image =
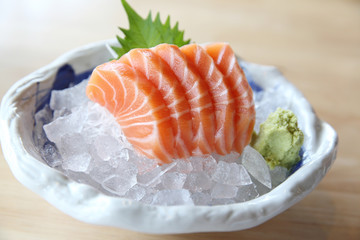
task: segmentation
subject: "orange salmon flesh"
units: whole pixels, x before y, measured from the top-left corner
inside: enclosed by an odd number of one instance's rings
[[[169,163],[178,158],[186,159],[190,157],[214,153],[225,155],[235,151],[241,154],[245,146],[249,144],[255,122],[255,111],[252,91],[231,47],[226,43],[212,43],[203,45],[191,44],[180,47],[168,44],[161,44],[150,49],[133,49],[119,59],[105,63],[95,68],[90,78],[86,91],[87,96],[93,101],[107,108],[114,116],[121,127],[124,134],[136,150],[150,159],[154,159],[160,164]]]

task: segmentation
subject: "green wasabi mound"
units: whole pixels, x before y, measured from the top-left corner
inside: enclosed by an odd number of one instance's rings
[[[265,122],[260,125],[260,130],[258,134],[254,132],[252,137],[251,146],[257,150],[265,159],[272,170],[276,166],[281,166],[289,169],[300,160],[299,152],[304,140],[303,132],[298,127],[297,118],[292,111],[279,108],[275,112],[271,113]]]

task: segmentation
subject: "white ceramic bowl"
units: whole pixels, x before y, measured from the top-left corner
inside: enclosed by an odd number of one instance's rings
[[[282,76],[274,67],[264,66],[243,62],[254,81],[263,88],[272,87],[279,83],[286,88],[285,95],[292,98],[292,108],[300,120],[301,127],[306,136],[305,143],[305,150],[307,157],[303,165],[284,182],[268,193],[256,199],[242,203],[214,206],[152,206],[125,199],[107,196],[90,186],[74,182],[44,163],[34,143],[32,136],[35,109],[39,99],[49,92],[58,69],[65,64],[70,64],[77,73],[81,73],[109,60],[111,56],[106,47],[106,43],[114,43],[114,39],[85,46],[65,54],[46,66],[18,81],[6,94],[2,100],[1,107],[1,143],[4,155],[15,177],[24,185],[41,196],[57,208],[75,218],[88,223],[118,227],[141,232],[162,234],[216,231],[232,231],[246,229],[259,225],[287,209],[302,199],[314,189],[326,173],[336,157],[337,139],[337,134],[328,124],[318,119],[314,113],[310,105],[299,91]]]

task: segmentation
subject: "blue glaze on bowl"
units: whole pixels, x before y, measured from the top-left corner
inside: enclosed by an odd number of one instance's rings
[[[93,71],[92,69],[78,74],[75,74],[75,72],[73,68],[70,64],[66,64],[64,65],[58,69],[55,79],[52,85],[51,89],[44,90],[40,90],[40,82],[38,82],[38,86],[36,94],[36,101],[35,106],[37,106],[35,112],[35,113],[39,111],[45,107],[50,102],[51,92],[53,90],[62,90],[75,85],[88,78],[92,72]],[[38,96],[42,91],[48,91],[46,95],[39,99]]]

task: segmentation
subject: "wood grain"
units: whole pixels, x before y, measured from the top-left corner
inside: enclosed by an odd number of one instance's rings
[[[167,14],[172,15],[172,21],[179,21],[181,29],[186,29],[186,36],[197,42],[220,41],[228,41],[240,56],[247,60],[262,64],[275,65],[300,89],[312,104],[317,114],[335,128],[340,138],[338,157],[330,171],[317,188],[302,201],[278,216],[259,226],[248,230],[228,233],[208,233],[173,235],[149,235],[107,227],[89,225],[75,220],[56,209],[41,198],[20,184],[13,176],[1,153],[0,156],[0,240],[27,239],[31,240],[48,239],[62,240],[69,239],[162,239],[166,240],[187,239],[360,239],[360,147],[357,139],[360,135],[360,0],[277,1],[199,0],[166,1],[162,0],[128,0],[144,16],[149,9],[161,12],[163,17]],[[127,20],[118,0],[103,1],[99,0],[54,1],[42,0],[15,0],[13,1],[0,1],[0,98],[4,95],[8,88],[20,78],[45,65],[66,51],[88,43],[114,37],[118,33],[117,26],[127,27]]]

